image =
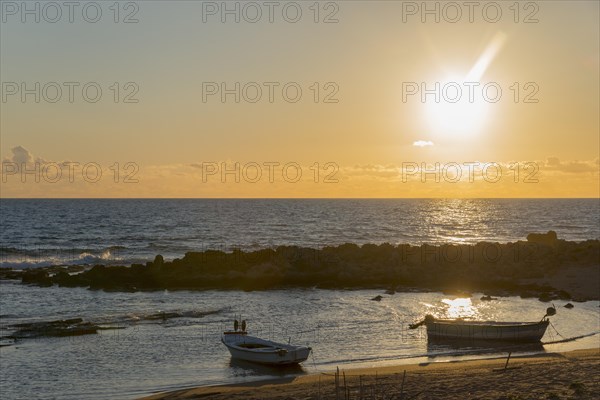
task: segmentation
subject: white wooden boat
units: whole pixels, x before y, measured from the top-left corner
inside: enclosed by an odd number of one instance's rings
[[[459,319],[438,319],[428,314],[424,320],[416,324],[411,325],[410,328],[414,329],[422,325],[426,325],[428,337],[434,339],[454,339],[479,341],[483,340],[498,341],[525,342],[531,343],[536,342],[540,342],[549,324],[549,321],[546,316],[554,315],[555,309],[551,307],[541,321],[537,322],[507,322],[485,321],[474,321]]]
[[[221,339],[223,344],[227,347],[232,357],[233,358],[257,363],[273,365],[288,365],[301,363],[307,359],[311,351],[310,347],[279,343],[248,335],[245,330],[225,331]]]

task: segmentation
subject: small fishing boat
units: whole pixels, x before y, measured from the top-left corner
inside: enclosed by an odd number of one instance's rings
[[[241,330],[238,330],[238,323],[236,319],[233,331],[225,331],[221,339],[222,343],[228,348],[232,358],[242,360],[263,364],[274,365],[288,365],[301,363],[307,359],[311,351],[310,347],[279,343],[248,335],[246,331],[246,323],[242,320]]]
[[[485,321],[473,321],[461,319],[437,319],[431,315],[427,315],[424,320],[418,323],[410,325],[410,329],[415,329],[422,325],[426,325],[428,337],[432,339],[454,339],[480,341],[482,340],[499,341],[524,342],[531,343],[540,342],[550,322],[546,317],[555,315],[556,311],[554,307],[548,308],[545,316],[538,322],[507,322]]]

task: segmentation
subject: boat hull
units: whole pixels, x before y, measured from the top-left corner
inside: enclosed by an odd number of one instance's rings
[[[267,354],[260,354],[247,351],[241,351],[238,349],[227,346],[232,358],[256,363],[272,365],[284,365],[297,364],[303,362],[308,358],[310,351],[307,349],[291,351],[284,355],[280,355],[275,353]]]
[[[529,343],[540,342],[546,331],[549,321],[546,320],[538,322],[526,323],[501,323],[489,322],[491,323],[444,320],[437,320],[426,323],[428,337],[435,339],[454,339],[478,341],[503,341]]]
[[[291,365],[300,363],[308,359],[311,349],[310,347],[288,345],[269,341],[249,336],[236,335],[232,336],[225,336],[222,340],[223,344],[228,348],[232,358],[245,361],[269,365]]]

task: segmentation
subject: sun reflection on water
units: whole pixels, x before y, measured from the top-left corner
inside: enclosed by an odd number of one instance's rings
[[[454,299],[442,299],[441,302],[448,306],[446,310],[446,318],[475,318],[478,314],[477,308],[472,304],[471,298],[458,298]]]

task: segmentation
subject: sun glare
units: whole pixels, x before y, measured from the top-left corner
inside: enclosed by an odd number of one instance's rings
[[[448,306],[446,312],[447,318],[461,318],[472,317],[476,314],[476,310],[472,303],[471,298],[457,298],[452,300],[450,299],[443,299],[442,302]]]
[[[425,117],[433,134],[438,135],[452,136],[457,138],[480,133],[487,123],[490,105],[496,101],[499,94],[493,82],[480,82],[483,75],[506,41],[506,35],[502,32],[497,32],[469,72],[463,75],[459,74],[437,82],[432,86],[426,88],[427,92],[421,87],[421,93],[428,93],[422,99],[425,104]]]
[[[462,85],[463,79],[452,79],[440,84],[441,88],[447,87],[442,93],[446,100],[442,97],[439,102],[433,101],[426,102],[426,116],[430,128],[434,134],[441,135],[449,135],[459,137],[471,135],[480,131],[485,121],[488,114],[489,104],[483,99],[473,96],[470,100],[468,92],[469,88]],[[455,102],[445,101],[448,99],[454,100],[457,96],[459,99]]]

